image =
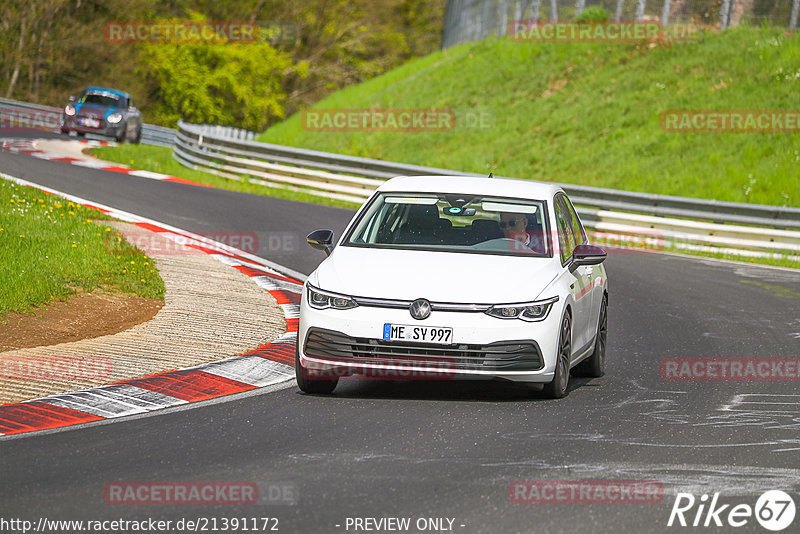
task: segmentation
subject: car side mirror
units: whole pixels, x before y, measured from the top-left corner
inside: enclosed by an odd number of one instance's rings
[[[607,255],[605,250],[597,246],[586,244],[580,244],[575,247],[573,254],[572,266],[595,265],[602,263],[606,259]]]
[[[69,95],[69,102],[75,102],[76,99],[75,96],[71,95],[70,97]]]
[[[310,233],[307,237],[308,244],[313,248],[325,251],[326,255],[330,255],[333,249],[334,232],[332,230],[324,229],[319,229]]]

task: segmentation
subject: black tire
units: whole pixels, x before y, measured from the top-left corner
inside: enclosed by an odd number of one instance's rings
[[[309,377],[305,370],[300,364],[299,351],[299,347],[296,346],[295,370],[296,374],[296,379],[298,386],[303,393],[316,394],[331,394],[338,384],[338,377],[333,379],[321,379]]]
[[[121,129],[119,133],[115,136],[115,140],[119,143],[124,143],[127,137],[127,125],[123,124]]]
[[[573,375],[578,376],[596,378],[604,376],[606,356],[607,332],[607,296],[604,295],[601,305],[596,339],[593,354],[576,366]]]
[[[559,348],[554,376],[552,381],[544,385],[543,393],[546,397],[554,399],[563,398],[566,394],[569,383],[571,352],[571,320],[569,314],[565,314],[560,330],[559,339]]]
[[[135,137],[132,142],[135,144],[139,144],[141,141],[142,133],[142,129],[140,128],[137,132],[136,136]]]

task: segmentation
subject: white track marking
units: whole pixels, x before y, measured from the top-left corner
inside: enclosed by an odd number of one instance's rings
[[[258,387],[263,387],[268,385],[275,384],[294,378],[294,369],[288,367],[258,356],[241,356],[219,362],[209,364],[203,367],[201,371]]]

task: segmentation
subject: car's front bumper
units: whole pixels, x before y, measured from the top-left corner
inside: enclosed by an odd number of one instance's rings
[[[412,318],[406,309],[359,306],[350,310],[316,309],[309,306],[305,296],[301,301],[298,347],[301,365],[319,378],[355,374],[388,379],[502,379],[526,382],[550,382],[553,377],[561,310],[555,305],[545,320],[538,322],[498,319],[481,312],[434,311],[427,319],[419,321]],[[449,345],[425,344],[382,340],[385,323],[405,325],[448,327],[453,328],[453,343]]]
[[[74,116],[63,118],[61,129],[65,133],[69,132],[89,133],[111,137],[120,137],[126,128],[124,121],[113,125],[104,120],[100,120],[100,125],[97,127],[90,127],[78,124]]]

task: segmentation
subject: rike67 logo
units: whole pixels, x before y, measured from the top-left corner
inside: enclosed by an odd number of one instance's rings
[[[720,494],[715,492],[709,502],[709,495],[704,494],[698,499],[690,493],[678,493],[668,520],[667,526],[718,527],[728,526],[736,528],[744,526],[751,522],[753,518],[764,528],[770,531],[777,532],[781,531],[792,525],[796,512],[795,502],[789,494],[779,490],[770,490],[761,495],[757,500],[754,507],[744,503],[735,505],[718,503]]]

